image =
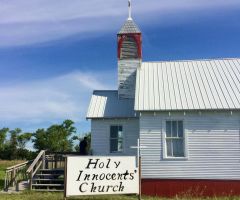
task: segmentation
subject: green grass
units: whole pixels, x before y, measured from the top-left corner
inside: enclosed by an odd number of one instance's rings
[[[63,193],[55,193],[31,192],[27,191],[29,192],[24,192],[21,194],[0,194],[0,199],[3,200],[49,200],[63,200]],[[131,196],[123,195],[111,195],[109,196],[100,196],[82,197],[72,198],[68,198],[68,200],[138,200],[138,199],[135,195]],[[240,200],[240,198],[236,197],[227,197],[223,198],[206,198],[206,200]],[[144,197],[141,198],[144,200],[170,200],[170,199],[164,198]],[[188,198],[190,197],[184,198],[178,198],[176,197],[171,199],[179,200],[190,200],[188,199],[195,200],[203,200],[203,198]]]
[[[0,160],[0,190],[2,190],[4,186],[5,173],[5,169],[8,167],[24,162],[24,161],[15,160],[13,161],[6,161]]]
[[[0,170],[0,190],[2,190],[4,186],[4,185],[5,171]]]

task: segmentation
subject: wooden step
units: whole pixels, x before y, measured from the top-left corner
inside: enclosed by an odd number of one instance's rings
[[[44,169],[39,169],[42,170],[64,170],[64,168],[46,168]]]
[[[46,180],[40,179],[36,180],[33,180],[33,184],[63,184],[64,182],[64,180],[52,179],[46,179],[48,180],[44,179]]]
[[[33,179],[33,181],[64,181],[64,178],[60,179],[48,179],[44,178],[42,179]]]
[[[61,189],[57,189],[59,190],[55,189],[32,189],[32,191],[41,192],[62,192],[65,190]]]
[[[32,184],[33,187],[38,186],[36,187],[40,186],[39,187],[45,186],[58,187],[64,186],[64,184]]]
[[[63,175],[65,173],[62,171],[63,172],[59,171],[39,171],[38,174],[59,174]]]
[[[48,171],[46,172],[51,171],[59,171],[64,172],[64,169],[40,169],[39,171],[43,172]]]
[[[56,174],[37,174],[34,176],[60,176],[64,174],[58,174],[60,173]]]

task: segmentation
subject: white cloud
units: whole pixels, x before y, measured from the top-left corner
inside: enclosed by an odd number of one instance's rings
[[[77,34],[82,34],[81,37],[88,35],[88,33],[95,33],[118,29],[120,24],[127,16],[127,0],[118,1],[114,0],[88,0],[90,1],[82,0],[30,0],[12,0],[10,1],[0,1],[0,47],[35,44],[34,43],[46,42],[59,39]],[[228,7],[240,7],[240,0],[234,0],[167,0],[133,0],[134,8],[134,14],[140,16],[144,15],[144,19],[148,24],[153,20],[153,16],[162,16],[160,23],[166,23],[168,14],[174,11],[174,14],[178,13],[182,13],[187,10],[197,10],[212,9],[216,10],[221,9],[225,9]]]
[[[6,125],[14,123],[19,125],[22,122],[30,124],[41,124],[45,122],[54,122],[68,118],[78,122],[84,121],[92,90],[97,89],[112,89],[114,80],[113,72],[84,72],[76,71],[66,75],[44,80],[27,82],[11,86],[0,87],[0,119],[1,123]]]

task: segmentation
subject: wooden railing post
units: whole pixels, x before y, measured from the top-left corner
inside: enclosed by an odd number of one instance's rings
[[[57,166],[57,155],[56,154],[54,155],[55,165],[54,167],[56,170]]]
[[[7,191],[8,185],[7,181],[8,179],[8,172],[6,172],[5,175],[4,187],[4,191]]]
[[[45,169],[46,165],[45,167],[45,163],[46,157],[45,150],[42,156],[42,169]]]
[[[13,171],[11,171],[10,177],[11,175],[11,180],[13,180],[14,176],[13,175]],[[13,186],[13,181],[9,184],[12,186]]]
[[[54,157],[55,156],[51,155],[51,161],[52,165],[51,163],[51,169],[54,169]]]
[[[11,174],[12,185],[14,188],[15,185],[15,183],[16,179],[15,181],[16,177],[15,178],[16,174],[16,169],[14,168]]]
[[[29,182],[29,190],[32,190],[32,183],[33,173],[33,169],[30,173]]]

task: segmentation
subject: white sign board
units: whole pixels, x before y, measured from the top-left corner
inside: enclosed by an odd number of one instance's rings
[[[90,157],[84,156],[80,157],[74,156],[68,156],[66,159],[67,168],[66,172],[65,193],[66,197],[72,196],[89,195],[115,194],[139,194],[139,175],[138,170],[136,167],[136,157]]]

